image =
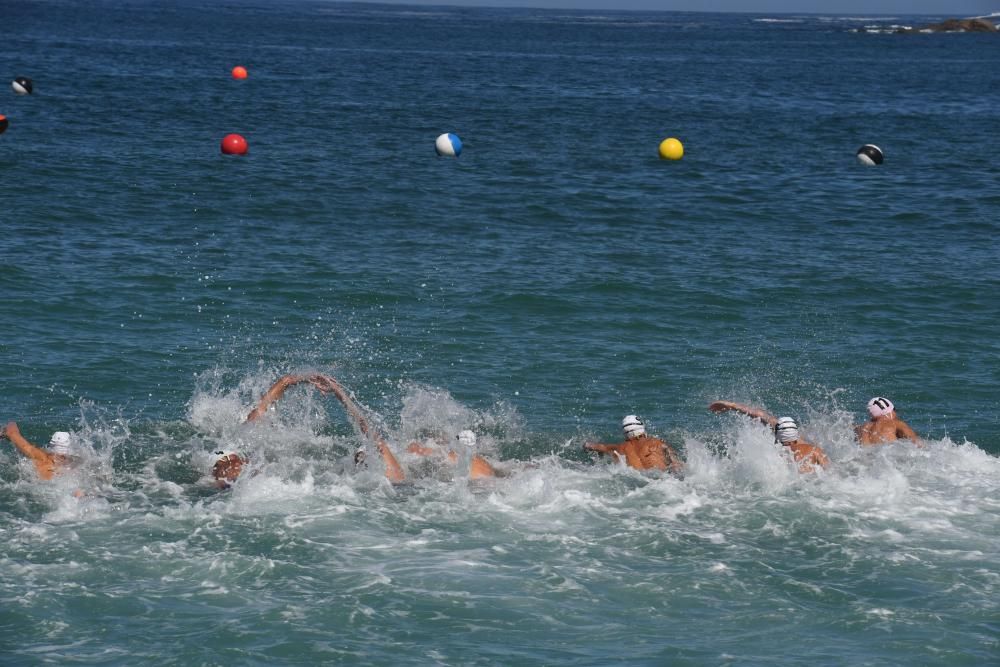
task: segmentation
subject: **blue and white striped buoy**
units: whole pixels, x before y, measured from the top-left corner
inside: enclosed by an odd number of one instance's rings
[[[461,154],[462,148],[462,143],[459,137],[452,133],[446,133],[440,135],[436,140],[435,148],[439,156],[457,157]]]

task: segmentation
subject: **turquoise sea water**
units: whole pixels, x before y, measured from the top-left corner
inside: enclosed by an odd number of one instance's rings
[[[858,32],[863,26],[930,23],[935,17],[853,17],[487,10],[314,3],[14,2],[5,3],[0,80],[29,75],[36,85],[30,98],[0,87],[0,112],[11,120],[1,139],[0,362],[5,414],[35,443],[68,429],[86,456],[77,473],[43,484],[7,442],[0,443],[0,664],[69,664],[816,665],[985,665],[1000,662],[1000,342],[1000,150],[1000,39],[990,35],[893,35]],[[259,425],[240,423],[261,393],[284,372],[329,372],[349,387],[388,436],[410,478],[399,488],[350,461],[362,439],[332,400],[298,387]],[[584,455],[583,442],[617,440],[628,412],[680,449],[689,466],[684,479],[636,473]],[[704,409],[722,397],[794,416],[834,462],[819,476],[796,475],[762,427]],[[476,430],[483,452],[508,474],[490,483],[468,483],[459,470],[402,453],[414,437]],[[870,396],[887,395],[928,444],[859,450],[850,433]],[[254,473],[221,494],[207,484],[212,452],[222,446],[250,454]],[[435,157],[434,138],[442,132],[458,133],[466,147],[458,160]],[[248,138],[248,157],[223,157],[218,142],[231,131]],[[861,168],[853,154],[865,142],[885,150],[885,165]],[[684,141],[684,160],[660,161],[656,147],[668,135]],[[237,63],[249,68],[246,82],[228,76]]]

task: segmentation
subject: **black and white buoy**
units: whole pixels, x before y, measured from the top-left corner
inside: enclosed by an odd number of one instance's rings
[[[858,162],[866,166],[873,166],[882,165],[884,158],[882,150],[878,147],[872,144],[867,144],[858,149],[856,156]]]
[[[31,79],[24,77],[16,77],[11,85],[14,91],[19,95],[30,95],[33,91],[33,85]]]

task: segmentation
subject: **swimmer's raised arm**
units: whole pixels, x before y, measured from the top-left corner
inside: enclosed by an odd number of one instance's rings
[[[52,458],[51,454],[27,441],[21,434],[16,423],[12,421],[7,423],[3,433],[21,453],[36,461],[49,462]]]
[[[729,411],[735,411],[755,419],[759,420],[768,425],[774,427],[777,422],[777,418],[762,409],[753,407],[738,403],[727,401],[717,401],[712,403],[707,408],[714,413],[721,413]]]
[[[383,459],[386,469],[386,476],[390,481],[397,482],[405,480],[405,474],[401,466],[382,436],[372,428],[359,407],[352,399],[344,387],[332,377],[321,374],[316,374],[304,378],[323,393],[332,393],[342,404],[349,415],[357,424],[362,433],[374,441]]]
[[[362,411],[352,399],[344,387],[332,377],[320,373],[306,377],[309,382],[323,393],[332,393],[342,404],[349,415],[356,423],[364,435],[374,438],[378,435],[371,428]]]
[[[260,400],[257,407],[249,413],[245,421],[250,422],[255,421],[264,415],[272,404],[281,398],[281,397],[288,388],[296,384],[309,380],[307,376],[289,374],[282,377],[276,381]]]
[[[371,430],[361,411],[351,399],[344,388],[333,378],[322,374],[306,375],[299,375],[289,374],[278,379],[260,400],[259,405],[248,415],[246,422],[255,421],[265,414],[272,404],[281,398],[287,389],[297,384],[308,382],[318,389],[323,393],[333,393],[341,402],[350,415],[357,423],[362,432],[367,436],[372,437]]]
[[[351,399],[344,388],[334,379],[323,374],[303,375],[288,374],[278,379],[260,400],[259,404],[246,418],[247,423],[255,421],[264,415],[273,403],[280,399],[288,388],[303,382],[308,382],[324,393],[332,393],[337,397],[365,435],[375,441],[383,458],[386,468],[386,476],[392,481],[401,481],[406,478],[400,465],[381,436],[373,431],[359,408]]]

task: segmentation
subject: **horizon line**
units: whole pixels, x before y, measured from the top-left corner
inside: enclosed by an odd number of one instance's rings
[[[1000,8],[985,14],[969,15],[954,13],[910,13],[895,11],[872,12],[864,11],[826,11],[760,10],[730,9],[662,9],[646,8],[578,7],[561,6],[561,3],[532,5],[510,4],[481,4],[474,0],[455,0],[449,1],[433,0],[304,0],[309,3],[324,4],[357,5],[375,5],[389,7],[451,8],[472,9],[571,11],[576,12],[602,11],[620,13],[695,14],[783,15],[794,16],[880,18],[888,19],[901,16],[912,17],[920,16],[953,18],[966,20],[977,19],[1000,19]],[[540,0],[544,3],[553,0]]]

